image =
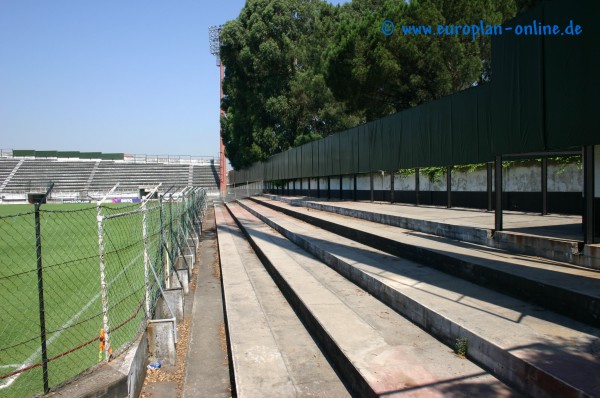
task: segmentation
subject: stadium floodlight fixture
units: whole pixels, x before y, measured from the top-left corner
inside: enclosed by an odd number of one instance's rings
[[[217,64],[220,67],[220,57],[221,35],[223,25],[218,25],[209,27],[209,36],[210,50],[211,54],[216,56]]]

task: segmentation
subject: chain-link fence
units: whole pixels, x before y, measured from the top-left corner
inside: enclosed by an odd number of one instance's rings
[[[226,194],[222,196],[222,200],[226,202],[230,202],[239,199],[247,198],[248,197],[262,194],[265,190],[263,182],[256,182],[252,183],[248,183],[233,185],[228,185],[227,188]]]
[[[182,253],[184,244],[204,215],[207,205],[205,191],[189,189],[177,195],[166,195],[155,199],[132,204],[68,205],[0,205],[0,397],[25,397],[42,393],[75,377],[98,362],[119,355],[137,338],[153,315],[157,300],[173,266],[173,259]]]

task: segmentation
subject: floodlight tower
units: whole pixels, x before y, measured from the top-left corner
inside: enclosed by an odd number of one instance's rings
[[[216,56],[217,65],[220,69],[220,100],[224,97],[223,90],[224,67],[220,59],[221,33],[222,29],[222,25],[209,27],[209,37],[211,54]],[[222,195],[225,195],[227,191],[226,168],[226,164],[222,134],[222,128],[220,131],[220,149],[219,153],[220,169],[220,191]],[[224,115],[223,109],[220,109],[220,116]]]

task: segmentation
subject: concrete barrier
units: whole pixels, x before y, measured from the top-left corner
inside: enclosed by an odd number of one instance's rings
[[[183,249],[183,255],[186,256],[186,261],[188,261],[188,267],[193,268],[193,265],[195,262],[196,248],[194,247],[188,246],[184,246]]]
[[[174,278],[175,280],[175,284],[180,286],[174,286],[177,287],[181,287],[183,290],[184,295],[188,295],[189,293],[189,282],[190,276],[189,269],[187,268],[180,268],[182,269],[177,269],[177,273],[179,277],[180,278]],[[181,284],[179,284],[179,281],[181,281]]]
[[[175,269],[181,269],[188,268],[192,273],[194,266],[195,261],[195,256],[189,254],[185,254],[182,256],[178,256],[175,261]]]
[[[176,363],[176,319],[158,319],[149,321],[147,330],[148,340],[148,354],[168,363],[169,364],[174,366]]]
[[[131,346],[128,350],[109,363],[101,363],[91,369],[86,374],[46,395],[44,397],[59,398],[65,397],[80,398],[137,398],[140,394],[147,371],[148,343],[148,335],[145,331]]]
[[[176,320],[179,321],[183,320],[184,316],[184,304],[183,287],[178,287],[164,290],[165,296],[165,300],[161,302],[162,306],[161,313],[164,314],[168,314],[169,317],[172,316],[168,308],[169,307],[173,310]],[[176,280],[176,278],[171,278]]]

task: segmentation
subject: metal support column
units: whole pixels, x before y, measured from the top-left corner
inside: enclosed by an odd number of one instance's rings
[[[329,175],[327,178],[327,199],[330,200],[331,198],[331,178]]]
[[[493,208],[493,164],[488,162],[486,166],[487,170],[487,210],[492,212]]]
[[[370,178],[370,201],[373,202],[374,200],[374,180],[373,173],[371,173],[369,174]]]
[[[420,188],[420,170],[419,168],[415,168],[415,196],[416,200],[415,204],[418,206],[420,203],[419,204]]]
[[[542,157],[541,174],[541,182],[542,204],[542,208],[541,215],[548,215],[547,207],[548,179],[547,175],[548,169],[548,162],[547,157]]]
[[[353,200],[356,201],[357,201],[357,176],[355,173],[353,176]]]
[[[394,204],[394,171],[390,171],[390,203]]]
[[[341,201],[343,198],[343,177],[341,174],[339,177],[339,195]]]
[[[495,208],[495,230],[500,232],[503,228],[502,193],[502,156],[496,156],[495,165],[495,174],[494,178],[495,182],[495,195],[496,199]]]
[[[584,202],[583,224],[584,234],[584,244],[591,244],[595,243],[595,219],[594,198],[595,194],[594,179],[594,145],[588,145],[583,147],[584,190],[583,188]]]
[[[452,166],[447,166],[446,174],[447,192],[447,208],[451,208],[452,206],[452,185],[451,178]]]
[[[321,195],[320,190],[321,192],[320,183],[320,177],[317,177],[317,198],[320,198]]]

